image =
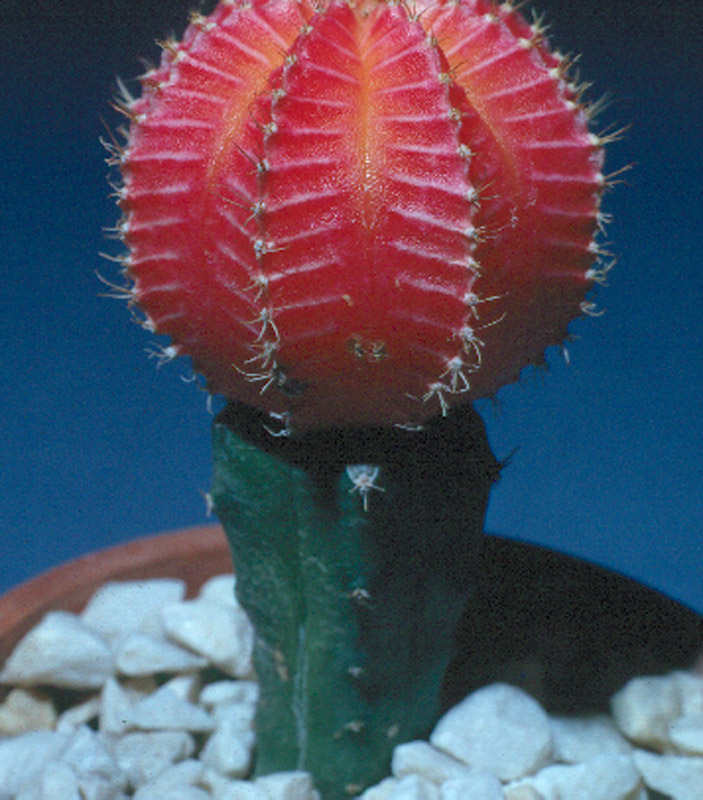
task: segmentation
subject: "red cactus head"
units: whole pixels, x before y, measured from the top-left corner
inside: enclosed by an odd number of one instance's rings
[[[564,58],[549,50],[537,25],[529,25],[514,8],[484,0],[415,0],[411,3],[327,0],[224,0],[208,18],[196,14],[182,41],[166,45],[160,66],[142,77],[143,97],[125,104],[132,122],[127,146],[118,158],[124,182],[119,194],[132,295],[150,330],[171,337],[169,352],[189,355],[211,390],[290,420],[294,429],[360,424],[417,424],[455,404],[490,395],[530,364],[539,363],[547,346],[561,342],[594,282],[599,203],[603,187],[601,141],[588,130],[588,115],[567,76]]]

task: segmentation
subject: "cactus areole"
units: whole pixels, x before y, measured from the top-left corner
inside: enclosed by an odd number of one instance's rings
[[[126,147],[117,156],[123,179],[119,194],[131,296],[148,330],[171,337],[163,355],[189,355],[211,390],[280,419],[282,433],[355,425],[415,426],[455,405],[492,395],[529,365],[541,364],[546,347],[563,342],[569,321],[590,307],[587,294],[601,274],[596,238],[603,187],[603,140],[589,131],[589,109],[580,103],[581,88],[569,81],[567,59],[549,48],[538,23],[529,24],[513,6],[483,0],[413,0],[409,2],[310,0],[225,0],[207,17],[195,13],[181,42],[166,41],[160,65],[142,77],[142,97],[123,101],[131,123]]]

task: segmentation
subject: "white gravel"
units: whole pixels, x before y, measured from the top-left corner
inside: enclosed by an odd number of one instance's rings
[[[317,800],[318,795],[308,774],[294,771],[250,780],[255,742],[253,722],[258,690],[251,664],[253,632],[244,613],[235,601],[232,575],[213,578],[195,600],[184,600],[185,586],[176,580],[146,581],[105,585],[80,615],[53,611],[19,643],[0,673],[0,682],[12,687],[0,707],[0,800]],[[408,742],[395,747],[390,776],[361,795],[364,800],[648,800],[651,789],[675,800],[703,800],[703,676],[677,671],[665,677],[637,677],[612,698],[612,714],[577,718],[553,718],[523,691],[502,683],[486,686],[463,700],[439,721],[428,741]],[[79,703],[65,710],[56,709],[49,687],[86,690]],[[206,684],[212,677],[215,666],[221,678]]]

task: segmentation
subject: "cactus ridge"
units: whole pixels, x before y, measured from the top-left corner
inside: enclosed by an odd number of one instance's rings
[[[209,17],[195,14],[181,42],[165,42],[161,64],[142,77],[142,97],[122,99],[131,123],[126,147],[114,150],[124,181],[117,194],[125,216],[117,231],[130,248],[122,263],[131,282],[130,301],[142,310],[146,328],[170,337],[167,355],[188,354],[212,390],[287,420],[283,432],[346,424],[418,424],[458,403],[492,395],[530,364],[540,364],[546,347],[564,341],[569,321],[590,308],[589,297],[607,257],[595,240],[604,220],[599,201],[608,180],[602,174],[603,146],[610,138],[591,134],[583,87],[570,80],[568,59],[548,47],[540,21],[530,25],[513,6],[477,0],[414,3],[280,2],[222,2]]]

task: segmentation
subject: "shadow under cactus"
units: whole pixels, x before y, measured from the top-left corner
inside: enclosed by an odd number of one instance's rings
[[[486,535],[474,553],[473,574],[478,578],[457,630],[456,656],[448,669],[443,694],[443,708],[448,708],[474,689],[500,679],[527,690],[552,714],[580,714],[608,710],[610,697],[631,678],[691,668],[703,657],[703,619],[697,612],[634,580],[594,564],[532,544]]]

